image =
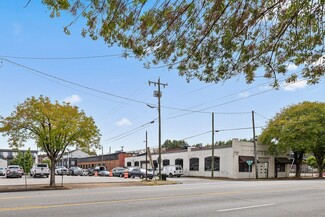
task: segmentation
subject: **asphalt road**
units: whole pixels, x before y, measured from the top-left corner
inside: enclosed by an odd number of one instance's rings
[[[0,193],[0,217],[35,216],[45,217],[50,216],[76,216],[80,217],[101,216],[123,217],[128,216],[136,217],[151,216],[185,217],[194,216],[220,216],[231,217],[235,216],[256,217],[270,216],[275,217],[286,217],[325,216],[325,208],[323,204],[325,197],[325,180],[292,180],[270,181],[225,181],[184,178],[181,184],[158,186],[146,186],[118,187],[56,191],[42,191],[7,193]]]

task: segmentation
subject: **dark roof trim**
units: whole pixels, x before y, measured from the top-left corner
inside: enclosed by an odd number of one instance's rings
[[[255,159],[254,156],[239,156],[239,163],[243,163],[249,161],[249,160],[254,162]]]
[[[291,164],[292,162],[292,161],[285,157],[276,157],[275,160],[277,164]]]

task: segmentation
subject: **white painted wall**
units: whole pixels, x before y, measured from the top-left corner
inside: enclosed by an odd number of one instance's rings
[[[0,167],[3,168],[7,168],[7,164],[8,164],[6,160],[0,159]]]

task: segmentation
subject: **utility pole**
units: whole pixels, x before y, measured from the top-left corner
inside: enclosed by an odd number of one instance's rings
[[[213,179],[214,175],[214,132],[215,134],[214,129],[214,112],[212,112],[212,149],[211,164],[211,176]]]
[[[148,167],[147,169],[148,163],[148,158],[147,160],[148,156],[148,152],[147,154],[148,145],[147,147],[148,143],[147,136],[147,130],[146,132],[146,141],[145,139],[146,145],[146,169],[145,167],[146,171],[146,180],[147,182],[147,178],[148,174],[147,176],[147,171]]]
[[[256,179],[258,179],[258,173],[257,158],[257,151],[256,142],[255,127],[254,112],[253,110],[252,112],[252,119],[253,131],[253,135],[254,151],[254,157],[255,171]]]
[[[102,148],[102,153],[101,166],[103,166],[103,145]]]
[[[166,87],[169,84],[165,83],[161,83],[160,80],[160,78],[158,78],[158,82],[155,82],[149,81],[149,87],[152,83],[153,84],[158,86],[158,91],[154,91],[154,97],[157,97],[158,99],[158,118],[159,124],[158,135],[159,153],[158,161],[159,173],[159,180],[162,180],[161,167],[161,110],[160,99],[162,95],[160,90],[160,86]]]

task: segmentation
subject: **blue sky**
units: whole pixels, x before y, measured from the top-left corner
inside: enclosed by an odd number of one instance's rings
[[[122,49],[115,47],[109,47],[101,40],[94,41],[88,38],[81,37],[80,32],[83,21],[78,21],[71,29],[71,36],[63,34],[63,27],[71,21],[73,17],[63,14],[60,18],[54,19],[49,18],[50,13],[45,6],[36,1],[31,1],[27,8],[23,8],[28,1],[14,0],[0,2],[0,57],[12,62],[2,60],[0,67],[0,115],[7,116],[14,110],[14,106],[32,96],[49,96],[51,100],[68,101],[82,109],[88,115],[93,117],[102,134],[102,143],[105,154],[111,146],[112,153],[120,149],[122,145],[126,151],[141,149],[145,146],[145,131],[148,131],[148,145],[155,148],[158,144],[158,121],[152,124],[147,124],[158,117],[157,109],[149,108],[146,104],[157,105],[157,98],[153,97],[153,92],[157,87],[147,85],[149,80],[156,82],[159,76],[162,83],[168,83],[167,87],[162,89],[163,95],[161,99],[162,109],[162,143],[167,139],[177,140],[184,139],[191,145],[199,143],[207,144],[211,142],[211,113],[215,111],[215,129],[221,131],[215,134],[215,139],[224,141],[234,138],[252,138],[252,130],[235,130],[233,129],[252,127],[251,110],[255,111],[256,126],[264,126],[268,118],[271,118],[284,107],[304,101],[325,101],[324,91],[325,87],[323,78],[318,85],[307,86],[305,80],[278,90],[271,90],[268,85],[269,80],[258,77],[254,83],[249,85],[245,83],[244,76],[234,78],[223,83],[213,84],[207,84],[194,80],[188,83],[174,71],[162,68],[156,69],[145,69],[142,62],[131,58],[125,59],[115,55],[122,54]],[[105,94],[76,86],[41,74],[42,73],[104,92]],[[66,59],[46,59],[51,58],[102,56],[108,55],[104,58]],[[0,141],[1,148],[8,148],[7,139],[2,137]],[[173,109],[204,110],[201,112],[186,112]],[[290,65],[288,70],[299,72],[299,67]],[[35,149],[33,142],[29,141],[25,147]],[[14,58],[14,57],[30,57],[42,59]],[[260,134],[260,127],[255,131]]]

